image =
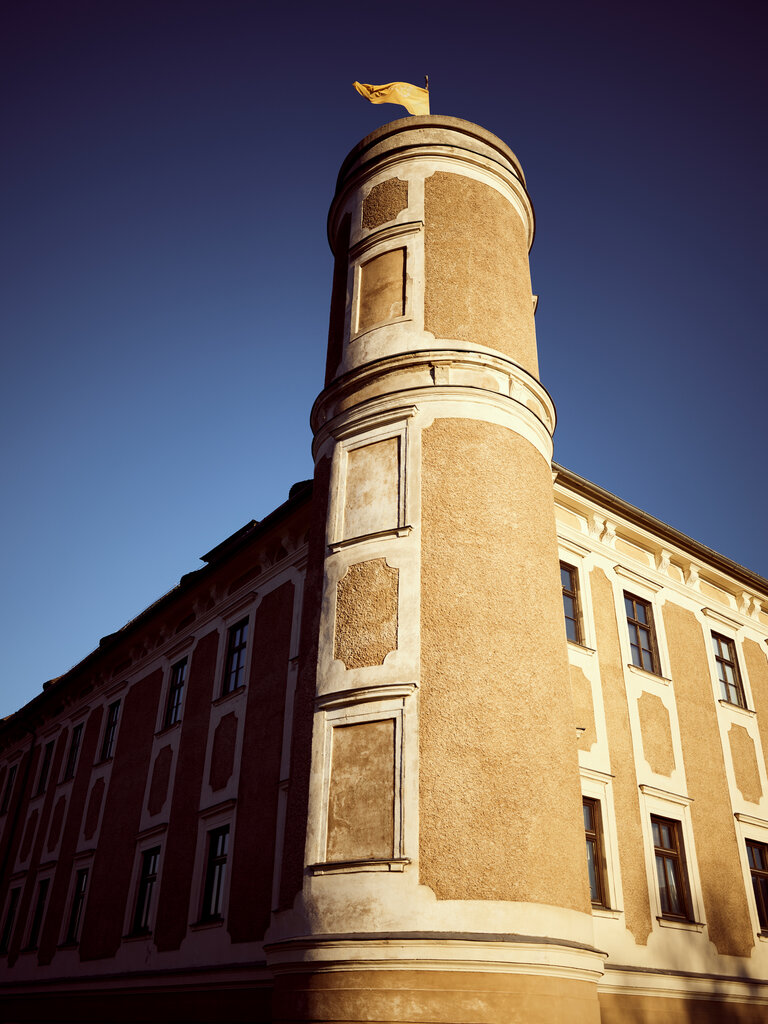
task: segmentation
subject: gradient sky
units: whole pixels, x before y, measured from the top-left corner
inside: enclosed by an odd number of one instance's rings
[[[764,439],[767,209],[765,3],[385,3],[380,2],[263,4],[250,0],[13,0],[3,5],[0,46],[0,252],[2,527],[0,715],[11,713],[199,564],[198,557],[252,518],[260,519],[285,499],[291,483],[311,476],[309,409],[322,384],[331,275],[324,223],[340,161],[359,139],[405,110],[367,104],[351,82],[430,81],[433,111],[481,123],[509,144],[523,163],[538,219],[532,266],[542,380],[557,404],[556,460],[766,577]]]

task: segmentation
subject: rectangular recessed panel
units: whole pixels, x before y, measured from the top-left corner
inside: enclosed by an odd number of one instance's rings
[[[363,331],[373,326],[392,320],[405,314],[405,248],[399,248],[375,256],[361,267],[359,305],[357,331]]]
[[[395,766],[395,724],[393,718],[382,721],[335,727],[333,731],[333,746],[328,807],[327,860],[331,862],[372,859],[387,859],[393,856],[394,834]]]
[[[344,538],[355,537],[396,528],[399,524],[399,437],[393,437],[351,450],[348,454],[344,510]]]

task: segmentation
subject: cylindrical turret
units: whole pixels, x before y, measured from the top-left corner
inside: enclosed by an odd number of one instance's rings
[[[535,221],[522,170],[509,148],[484,129],[452,117],[409,117],[384,126],[357,145],[343,163],[328,221],[335,261],[326,384],[313,409],[316,503],[324,522],[307,588],[307,632],[296,710],[312,720],[312,746],[305,773],[305,836],[296,825],[303,801],[295,794],[289,810],[288,842],[305,842],[303,877],[283,885],[285,909],[274,917],[267,954],[276,971],[275,1020],[473,1021],[595,1022],[602,958],[594,948],[550,470],[555,408],[539,382],[528,257]]]

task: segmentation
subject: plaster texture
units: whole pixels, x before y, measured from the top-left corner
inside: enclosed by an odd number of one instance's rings
[[[397,648],[399,571],[387,565],[385,559],[380,558],[350,566],[338,584],[337,593],[335,637],[335,657],[349,669],[380,665],[389,653]]]
[[[669,777],[675,769],[675,762],[668,711],[660,697],[654,694],[643,692],[637,702],[642,734],[642,747],[645,758],[654,773]]]
[[[523,899],[582,910],[588,907],[573,713],[564,643],[550,472],[546,462],[518,435],[492,423],[439,419],[424,432],[422,474],[422,661],[420,709],[420,878],[442,899]]]
[[[388,178],[372,187],[364,199],[362,205],[362,228],[367,229],[373,229],[394,220],[398,215],[408,207],[408,182],[399,178]]]
[[[735,956],[749,956],[755,943],[740,868],[739,852],[714,703],[708,698],[710,673],[705,635],[693,612],[669,600],[662,611],[669,642],[671,672],[674,681],[689,794],[693,799],[691,815],[696,837],[696,854],[710,939],[720,953]]]

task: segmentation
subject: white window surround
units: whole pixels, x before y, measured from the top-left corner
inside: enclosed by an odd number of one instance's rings
[[[623,902],[621,884],[619,854],[612,784],[613,776],[605,773],[582,767],[580,770],[582,795],[599,801],[601,814],[602,841],[604,861],[603,877],[606,891],[606,907],[592,906],[592,915],[598,917],[617,918],[623,911]]]
[[[216,623],[219,630],[219,641],[211,695],[211,702],[215,703],[232,700],[242,693],[243,689],[247,690],[253,652],[253,635],[256,613],[263,597],[263,593],[254,591],[233,602],[222,611]],[[238,623],[247,619],[248,623],[248,632],[245,663],[244,686],[234,690],[222,695],[222,688],[229,643],[229,630]]]
[[[226,922],[228,915],[230,889],[235,836],[235,799],[229,799],[200,813],[195,855],[195,864],[190,894],[189,921],[193,930],[219,926]],[[221,919],[201,922],[209,847],[208,833],[227,825],[229,826],[229,835],[227,861],[225,872]]]
[[[746,843],[748,839],[768,845],[768,820],[761,819],[753,816],[736,812],[734,815],[739,848],[739,853],[750,916],[754,932],[762,942],[768,942],[768,935],[761,928],[757,912],[754,895],[750,868],[747,856]]]
[[[664,586],[619,565],[615,565],[616,584],[614,594],[622,657],[627,669],[638,673],[645,679],[651,678],[666,684],[671,683],[670,663],[663,621],[661,596]],[[647,602],[651,607],[659,667],[659,673],[654,673],[633,664],[624,597],[625,593]]]
[[[718,705],[728,712],[753,716],[755,712],[755,705],[743,655],[741,642],[743,630],[739,623],[708,608],[701,610],[707,621],[704,626],[708,662],[713,691]],[[721,691],[715,656],[711,639],[713,632],[732,641],[737,665],[738,674],[741,684],[745,702],[745,708],[724,699]]]
[[[158,897],[161,885],[166,843],[167,824],[163,823],[157,827],[143,831],[136,844],[133,866],[124,915],[123,939],[146,939],[151,938],[155,925]],[[159,845],[160,849],[154,895],[150,908],[149,931],[140,935],[132,935],[134,917],[144,853]]]
[[[592,655],[596,647],[594,619],[589,581],[589,572],[586,563],[591,553],[587,549],[558,535],[559,561],[571,566],[576,569],[578,578],[578,596],[581,625],[581,644],[574,644],[569,641],[569,649],[573,648],[574,652],[579,650]]]
[[[688,931],[703,931],[706,925],[700,876],[698,870],[690,808],[693,799],[686,796],[669,792],[648,785],[640,784],[641,823],[646,851],[647,878],[652,912],[659,927],[676,928]],[[654,845],[651,823],[651,815],[670,819],[680,823],[683,843],[685,864],[691,907],[692,920],[682,921],[663,917],[656,873]]]

